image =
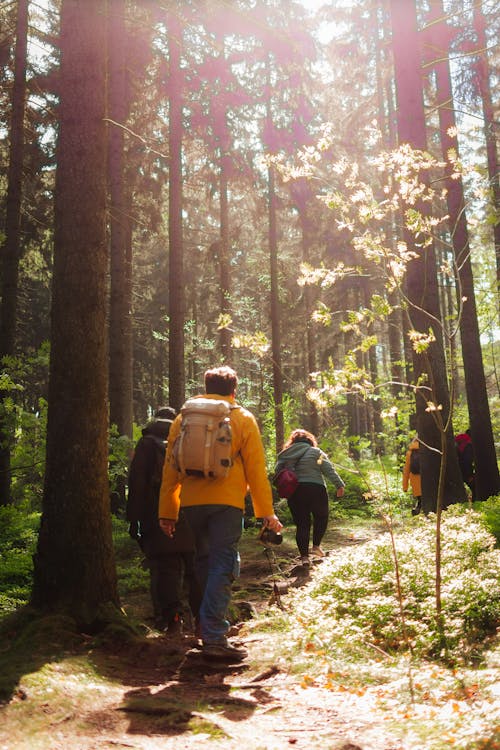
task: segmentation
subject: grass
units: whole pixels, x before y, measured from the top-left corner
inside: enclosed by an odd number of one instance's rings
[[[405,742],[405,747],[439,750],[452,747],[462,750],[492,750],[500,745],[500,690],[498,686],[500,647],[497,631],[500,621],[500,552],[479,513],[472,514],[462,507],[447,512],[444,522],[444,600],[449,648],[447,655],[434,650],[434,583],[432,518],[411,519],[397,531],[397,542],[403,585],[404,607],[412,627],[412,653],[405,648],[394,585],[394,568],[387,534],[361,545],[334,550],[318,567],[312,580],[304,587],[290,591],[285,601],[285,611],[269,610],[247,626],[248,632],[261,636],[260,657],[295,676],[304,690],[318,688],[340,696],[352,696],[375,721],[380,721]]]
[[[255,606],[242,634],[251,641],[251,669],[255,674],[275,665],[304,691],[315,690],[337,697],[404,739],[405,746],[425,750],[498,750],[500,746],[500,691],[498,687],[500,648],[496,630],[499,625],[499,551],[489,533],[488,518],[497,518],[498,499],[471,516],[459,509],[445,512],[445,603],[450,647],[447,659],[433,647],[433,617],[432,519],[399,517],[397,532],[405,605],[413,641],[413,654],[405,651],[394,591],[393,561],[381,523],[357,519],[332,519],[325,544],[332,554],[314,568],[313,579],[283,595],[281,610],[273,598],[273,583],[291,581],[287,576],[296,555],[293,527],[286,528],[283,544],[268,559],[253,527],[246,530],[242,539],[243,577],[235,583],[233,619],[241,619],[246,601]],[[140,685],[124,697],[122,688],[143,668],[145,680],[157,685],[175,671],[179,657],[143,628],[121,628],[116,624],[94,638],[81,636],[70,617],[40,618],[26,606],[11,612],[15,594],[23,604],[23,590],[29,591],[29,569],[19,565],[20,580],[4,578],[2,593],[8,601],[0,626],[0,696],[10,701],[3,709],[0,745],[40,748],[55,727],[75,737],[99,731],[99,723],[112,721],[135,734],[185,732],[222,745],[227,735],[222,715],[233,721],[250,721],[253,709],[235,697],[230,703],[215,684],[195,684],[207,697],[195,703],[178,698],[168,689],[145,696]],[[142,568],[140,548],[128,537],[126,522],[114,518],[113,527],[120,592],[131,622],[139,625],[149,613],[148,572]],[[21,558],[31,554],[33,539],[29,533],[17,548],[4,529],[3,544]]]

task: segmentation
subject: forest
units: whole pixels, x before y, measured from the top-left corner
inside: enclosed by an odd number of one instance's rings
[[[123,535],[129,463],[141,429],[162,404],[179,409],[187,397],[202,392],[205,369],[227,363],[239,373],[238,400],[259,420],[270,476],[277,456],[292,429],[302,427],[315,434],[346,480],[346,499],[332,503],[332,519],[381,525],[390,540],[400,531],[416,556],[415,539],[430,547],[432,613],[408,615],[427,624],[410,648],[453,662],[459,651],[478,654],[500,624],[500,586],[495,578],[500,534],[500,477],[498,466],[500,415],[500,185],[498,159],[500,6],[493,0],[32,0],[2,0],[0,16],[0,616],[7,622],[28,604],[38,612],[70,613],[81,632],[97,631],[124,610],[119,536]],[[477,613],[464,615],[464,633],[452,632],[446,566],[461,557],[447,548],[460,534],[458,517],[463,519],[463,557],[476,567],[484,552],[486,578],[468,591]],[[423,514],[411,520],[412,497],[400,489],[407,446],[419,435]],[[470,429],[474,451],[474,496],[463,482],[453,437]],[[405,631],[397,552],[387,565],[396,571],[395,603]],[[391,638],[379,632],[376,647],[391,652]],[[288,524],[286,505],[276,497],[277,511]],[[412,640],[407,631],[395,639],[406,648]],[[477,547],[468,532],[478,522]]]

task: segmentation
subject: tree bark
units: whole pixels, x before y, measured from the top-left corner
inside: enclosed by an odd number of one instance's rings
[[[477,79],[483,105],[484,123],[487,157],[488,172],[492,194],[493,208],[497,218],[500,214],[500,173],[498,167],[498,150],[496,134],[497,124],[493,104],[490,82],[490,70],[487,51],[486,22],[482,9],[482,0],[477,0],[473,5],[473,12],[474,26],[477,37],[478,50]],[[497,278],[497,290],[500,310],[500,223],[498,219],[493,225]]]
[[[224,319],[231,315],[231,291],[229,249],[230,245],[229,232],[229,213],[228,180],[230,157],[228,150],[229,133],[225,133],[222,139],[223,144],[221,148],[222,152],[220,158],[220,177],[219,181],[220,191],[220,229],[219,252],[220,290],[220,312]],[[231,336],[229,328],[225,325],[220,330],[220,344],[222,361],[226,363],[231,359]]]
[[[281,352],[281,312],[279,294],[278,252],[275,177],[274,169],[271,164],[268,168],[268,236],[270,271],[270,300],[272,364],[274,408],[275,446],[277,453],[282,450],[285,438],[284,429],[282,361]],[[271,62],[268,58],[266,70],[268,99],[266,103],[267,110],[266,117],[266,127],[270,133],[272,128],[271,98]]]
[[[302,261],[308,265],[311,261],[309,249],[311,244],[311,223],[307,211],[308,201],[313,196],[306,182],[302,181],[295,185],[293,193],[299,216],[301,235]],[[307,284],[304,287],[304,299],[306,334],[306,351],[307,369],[305,381],[307,386],[314,385],[311,381],[311,374],[317,371],[317,344],[312,316],[313,308],[312,290],[311,285]],[[314,435],[318,435],[320,422],[318,410],[313,402],[309,401],[308,405],[309,417],[309,429]]]
[[[61,11],[60,127],[56,155],[55,220],[53,294],[51,313],[52,329],[47,440],[47,459],[40,534],[34,561],[34,585],[31,602],[40,608],[67,612],[83,627],[101,620],[103,605],[119,606],[113,550],[107,469],[108,457],[108,363],[106,306],[108,258],[105,221],[106,208],[106,3],[101,0],[62,0]]]
[[[283,449],[284,441],[283,385],[281,354],[281,319],[280,310],[277,247],[276,206],[275,186],[273,169],[271,165],[268,170],[268,185],[269,195],[268,200],[269,226],[268,230],[270,262],[270,297],[271,319],[273,386],[274,406],[275,438],[276,453]]]
[[[470,252],[470,247],[462,179],[453,175],[452,165],[448,165],[446,182],[447,200],[457,279],[456,287],[466,391],[474,453],[476,499],[484,500],[500,491],[500,481],[483,363]],[[444,22],[445,15],[442,0],[432,0],[430,17],[432,34],[430,40],[437,85],[437,104],[439,116],[441,145],[443,160],[447,160],[448,153],[453,150],[459,158],[459,146],[456,131],[452,86],[448,58],[448,30]]]
[[[126,5],[125,0],[108,0],[110,13],[109,34],[109,111],[108,146],[110,210],[109,224],[110,236],[110,304],[109,335],[109,376],[110,422],[118,427],[118,434],[132,437],[133,410],[133,349],[132,326],[132,262],[130,254],[129,233],[129,218],[130,212],[126,197],[128,192],[125,185],[124,125],[127,119],[129,106],[126,79],[126,27],[125,23]]]
[[[183,198],[182,175],[182,132],[183,128],[182,115],[183,77],[181,66],[182,28],[176,13],[172,12],[169,16],[169,185],[169,372],[169,404],[179,411],[185,399],[184,327],[185,323],[185,293],[183,259],[183,231],[182,212]]]
[[[5,239],[0,253],[2,280],[2,299],[0,311],[0,359],[15,354],[19,274],[19,264],[21,253],[21,212],[25,140],[24,123],[26,100],[26,80],[28,21],[28,0],[19,0],[17,5],[14,79],[12,93],[12,109],[10,127],[10,139],[5,216]],[[11,501],[11,470],[10,466],[12,437],[4,402],[9,394],[0,391],[0,505],[8,505]]]
[[[430,245],[424,249],[416,247],[413,235],[406,230],[405,239],[409,248],[417,253],[417,257],[408,263],[407,286],[410,303],[409,315],[412,327],[421,333],[433,329],[435,339],[424,354],[412,353],[416,394],[417,429],[421,444],[422,507],[425,512],[435,511],[439,501],[443,507],[465,499],[465,493],[459,470],[454,444],[452,425],[448,420],[451,404],[448,390],[434,246]],[[409,143],[414,149],[426,151],[426,128],[423,102],[420,57],[417,33],[416,8],[414,0],[391,0],[391,13],[393,33],[393,48],[398,109],[397,114],[399,144]],[[430,401],[439,411],[429,411]],[[422,204],[419,209],[422,213],[427,210]],[[441,470],[443,483],[439,482]]]

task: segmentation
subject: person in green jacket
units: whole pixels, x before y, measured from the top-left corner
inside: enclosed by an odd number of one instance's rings
[[[296,541],[303,567],[309,567],[309,548],[312,524],[312,555],[319,557],[324,557],[321,543],[327,528],[329,512],[325,476],[336,488],[336,495],[341,498],[344,494],[344,483],[326,454],[318,447],[316,437],[311,433],[302,429],[296,429],[291,434],[277,459],[275,475],[286,466],[293,467],[298,479],[298,487],[288,500],[288,503],[296,529]]]

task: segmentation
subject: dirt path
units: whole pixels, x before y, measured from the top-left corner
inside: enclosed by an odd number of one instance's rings
[[[147,638],[134,640],[109,637],[104,644],[89,640],[88,648],[79,648],[47,660],[35,673],[22,675],[13,700],[1,710],[0,750],[97,750],[127,748],[147,750],[178,750],[182,748],[238,750],[279,750],[290,747],[312,750],[403,750],[404,745],[389,736],[369,694],[333,692],[303,681],[299,675],[290,673],[287,664],[268,660],[279,634],[254,632],[250,621],[239,627],[238,637],[248,649],[250,657],[241,665],[225,666],[205,661],[192,635],[173,641],[151,630]],[[274,565],[261,549],[247,555],[235,593],[237,602],[244,594],[258,611],[269,605],[276,580],[284,597],[287,585],[300,585],[292,547],[283,546]],[[350,544],[360,540],[340,534],[334,544]],[[137,609],[138,601],[127,605]]]

